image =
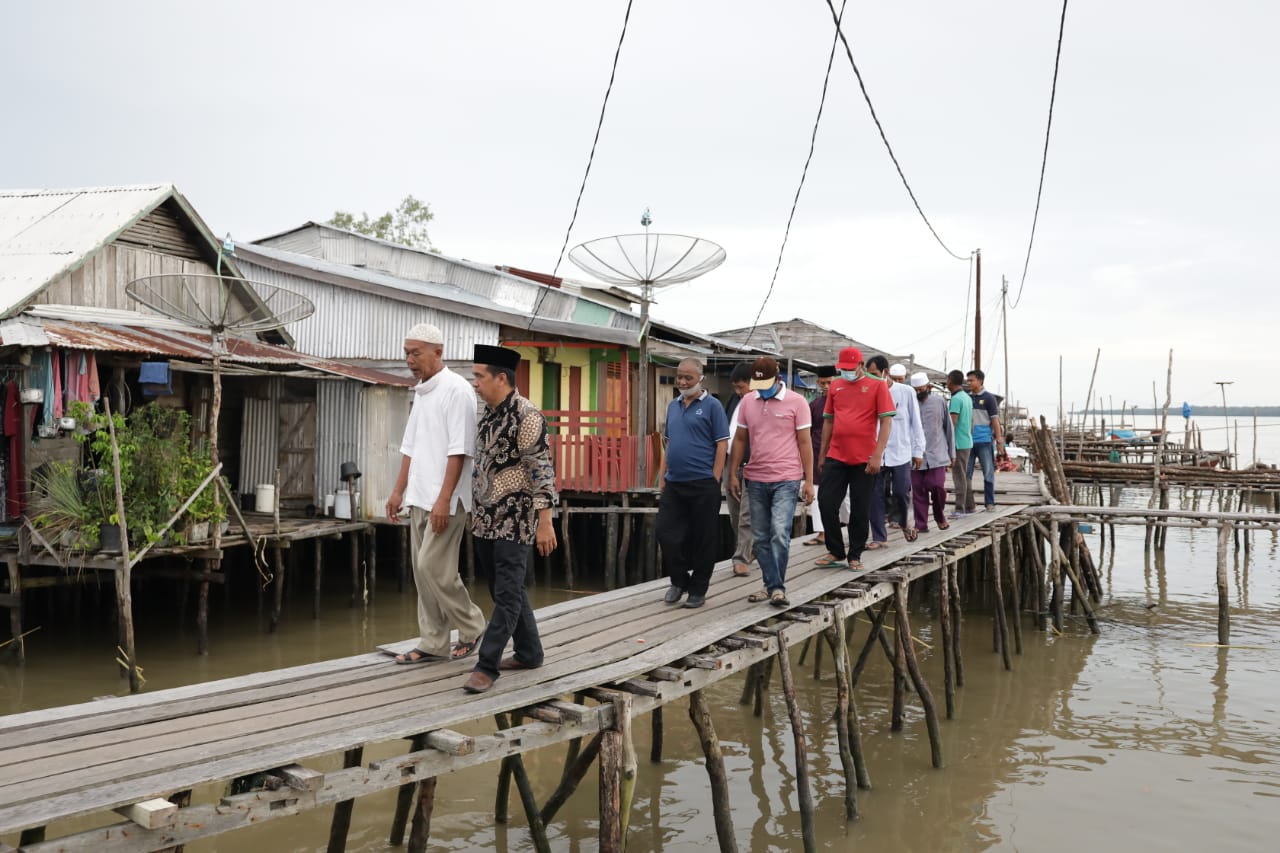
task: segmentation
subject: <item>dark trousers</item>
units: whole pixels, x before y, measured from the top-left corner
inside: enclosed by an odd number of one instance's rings
[[[942,466],[929,469],[911,471],[914,519],[914,525],[917,530],[923,532],[928,530],[928,514],[930,503],[932,503],[934,518],[939,527],[946,525],[945,513],[946,497],[946,477],[948,466]]]
[[[543,651],[525,581],[531,545],[503,539],[494,540],[475,537],[474,543],[477,568],[486,579],[494,602],[494,609],[481,643],[475,669],[497,679],[499,673],[498,667],[508,641],[514,639],[514,655],[522,663],[535,667],[543,664]]]
[[[701,480],[665,483],[660,497],[656,525],[657,540],[662,550],[664,568],[673,585],[692,594],[705,595],[709,585],[719,538],[720,484],[715,478]]]
[[[872,539],[878,542],[887,542],[886,511],[886,496],[891,507],[890,517],[903,527],[909,524],[908,511],[912,482],[911,478],[912,464],[908,462],[901,465],[883,467],[875,477],[874,493],[870,509],[870,523]]]
[[[850,559],[859,560],[865,548],[868,536],[870,506],[876,477],[866,472],[866,464],[851,465],[829,457],[823,464],[819,494],[820,510],[825,532],[825,544],[830,554],[838,560]],[[849,545],[847,555],[839,515],[841,504],[846,494],[851,498],[848,527]]]

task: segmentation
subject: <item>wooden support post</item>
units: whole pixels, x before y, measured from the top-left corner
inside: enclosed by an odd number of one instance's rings
[[[951,647],[954,660],[955,686],[959,688],[964,686],[964,675],[962,647],[962,610],[958,579],[958,563],[952,563],[948,565],[947,580],[950,590],[950,594],[952,633]]]
[[[844,620],[837,619],[834,625],[823,631],[833,653],[837,692],[837,704],[835,716],[838,749],[845,782],[844,799],[847,819],[852,820],[858,817],[856,796],[857,784],[857,774],[853,755],[849,725],[851,699],[848,681],[848,662],[847,647],[844,641]]]
[[[870,630],[850,675],[851,689],[856,686],[862,672],[883,630],[883,626],[890,604],[887,600],[873,616]]]
[[[1048,537],[1051,556],[1052,594],[1051,607],[1052,623],[1056,633],[1061,634],[1063,627],[1064,569],[1063,562],[1060,558],[1061,552],[1059,544],[1059,523],[1054,519],[1050,524]]]
[[[504,759],[504,764],[509,766],[511,775],[515,781],[529,825],[535,848],[539,853],[547,853],[550,849],[545,829],[521,755],[515,754]],[[513,714],[509,722],[506,714],[498,713],[495,717],[499,730],[504,730],[520,723],[520,715]],[[632,698],[627,694],[628,701]]]
[[[778,647],[776,657],[793,734],[796,765],[796,785],[801,816],[802,832],[805,853],[816,853],[816,835],[814,821],[814,809],[807,765],[807,745],[803,719],[796,696],[784,630],[778,630]]]
[[[625,566],[620,573],[618,558],[619,517],[617,513],[608,513],[605,518],[605,589],[609,590],[626,585],[625,576]]]
[[[724,853],[736,853],[737,847],[733,829],[727,775],[720,745],[703,691],[699,689],[690,693],[689,716],[698,734],[706,761],[707,772],[709,777],[714,818],[720,850]]]
[[[416,780],[400,785],[397,795],[397,801],[389,837],[389,845],[394,846],[400,846],[404,841],[405,833],[408,822],[410,809],[414,802],[418,784]],[[411,738],[409,750],[411,754],[419,752],[426,748],[426,734],[418,734]]]
[[[939,618],[942,643],[944,678],[944,693],[947,719],[953,719],[955,708],[954,681],[954,657],[951,615],[949,572],[945,557],[940,557],[938,574],[940,590],[939,601]]]
[[[798,666],[804,666],[811,648],[813,640],[812,636],[805,639],[801,647],[800,655],[798,661]]]
[[[23,636],[22,617],[22,589],[20,569],[17,554],[6,557],[8,576],[8,587],[11,598],[9,609],[9,622],[11,634],[10,649],[10,655],[17,664],[21,665],[25,663],[25,648]]]
[[[1001,580],[1002,572],[1002,535],[994,529],[991,534],[990,554],[992,562],[992,578],[994,594],[993,610],[994,622],[997,629],[997,649],[1001,654],[1005,671],[1011,670],[1011,659],[1004,591]]]
[[[352,586],[350,601],[350,606],[355,607],[357,603],[363,601],[363,591],[361,587],[361,582],[359,566],[359,531],[350,531],[348,535],[350,554],[350,570]]]
[[[313,540],[314,573],[313,578],[313,619],[317,621],[320,617],[322,594],[322,575],[323,571],[322,558],[322,541],[319,537]]]
[[[1010,594],[1012,602],[1012,617],[1014,644],[1015,652],[1019,655],[1023,655],[1023,642],[1021,622],[1022,604],[1021,586],[1019,576],[1019,565],[1016,552],[1016,538],[1010,535],[1006,535],[1002,537],[1006,551],[1006,558],[1003,564],[1007,567],[1010,584]]]
[[[187,789],[175,793],[168,798],[169,801],[177,806],[179,810],[179,816],[181,813],[181,809],[188,807],[191,801],[192,789]],[[185,849],[185,845],[177,845],[162,849],[156,853],[184,853]]]
[[[1029,557],[1029,566],[1032,577],[1031,591],[1033,596],[1034,625],[1040,630],[1044,630],[1047,623],[1045,612],[1045,572],[1042,545],[1034,528],[1029,525],[1024,528],[1024,555]]]
[[[1229,523],[1223,523],[1219,529],[1217,548],[1216,579],[1218,599],[1218,619],[1217,626],[1218,644],[1225,646],[1230,644],[1229,588],[1228,583],[1227,560],[1227,548],[1232,539],[1233,525]]]
[[[406,848],[407,853],[426,853],[430,832],[430,824],[434,809],[434,800],[437,784],[437,777],[424,778],[419,784],[418,789],[417,806],[413,817],[409,839]]]
[[[651,712],[651,750],[650,759],[653,764],[662,762],[663,740],[663,706],[659,705]]]
[[[269,633],[274,633],[277,629],[281,617],[285,579],[287,570],[282,548],[277,544],[272,547],[272,555],[274,571],[273,586],[273,602],[269,625]]]
[[[209,576],[216,572],[220,567],[221,560],[201,560],[202,573],[203,577],[198,588],[196,621],[197,631],[197,653],[202,656],[207,655],[209,650],[208,627],[209,593]]]
[[[561,531],[560,540],[564,566],[566,587],[571,590],[575,588],[575,580],[573,562],[573,550],[570,532],[570,521],[571,509],[567,500],[562,499],[560,503],[560,509]]]
[[[898,647],[903,650],[907,670],[923,706],[930,743],[932,760],[934,768],[941,768],[943,763],[939,724],[932,694],[920,671],[913,648],[907,604],[908,584],[904,581],[895,582],[895,594],[894,598],[897,616]]]
[[[580,753],[576,753],[574,759],[566,761],[565,771],[557,788],[545,803],[540,813],[540,817],[544,825],[548,824],[574,791],[600,753],[604,732],[598,732]]]
[[[344,853],[354,805],[354,798],[335,803],[327,849],[327,853]],[[363,745],[345,751],[343,764],[344,768],[354,768],[361,764],[363,756]]]
[[[619,731],[622,749],[620,773],[620,823],[619,834],[622,846],[625,850],[638,769],[638,763],[633,738],[633,728],[632,709],[634,698],[630,693],[618,692],[613,697],[615,724]]]
[[[743,688],[739,703],[740,705],[745,706],[751,704],[757,689],[757,682],[760,677],[763,666],[761,662],[757,661],[749,665],[745,676]]]
[[[893,667],[891,718],[890,732],[899,732],[904,728],[906,672],[905,673],[905,650],[900,631],[895,631],[892,648],[888,647],[889,640],[883,631],[880,638]],[[905,642],[910,643],[912,639],[908,637]]]
[[[19,848],[45,841],[46,830],[46,826],[38,826],[25,829],[20,833]]]
[[[814,642],[813,680],[817,681],[821,679],[822,649],[823,649],[821,642]]]
[[[599,853],[622,853],[621,819],[621,796],[622,734],[615,728],[601,731],[598,765],[599,777]]]
[[[762,666],[755,684],[753,715],[757,718],[762,718],[764,705],[772,675],[774,658],[770,656],[761,662]]]

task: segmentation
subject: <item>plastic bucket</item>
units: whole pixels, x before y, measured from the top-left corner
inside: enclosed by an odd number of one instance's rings
[[[274,511],[276,502],[275,487],[271,484],[260,484],[255,487],[255,511],[261,513],[271,513]]]

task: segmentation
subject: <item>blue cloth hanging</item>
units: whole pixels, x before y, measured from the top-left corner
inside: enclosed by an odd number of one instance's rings
[[[171,382],[172,376],[170,365],[168,361],[157,361],[153,362],[141,362],[139,380],[144,395],[149,397],[171,395],[173,391]]]

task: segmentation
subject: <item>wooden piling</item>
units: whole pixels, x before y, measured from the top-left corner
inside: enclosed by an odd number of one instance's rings
[[[314,564],[313,585],[313,621],[320,618],[322,591],[322,540],[316,537],[313,541],[313,560]]]
[[[430,832],[430,825],[434,809],[434,801],[437,785],[437,778],[433,776],[423,779],[418,786],[417,804],[413,818],[409,839],[406,848],[407,853],[426,853]]]
[[[367,539],[368,539],[366,552],[367,592],[368,602],[372,603],[375,599],[376,593],[377,565],[377,526],[371,526],[368,531]]]
[[[605,553],[604,557],[605,585],[606,591],[625,585],[625,567],[620,574],[618,556],[619,520],[619,513],[607,513],[605,519]],[[623,580],[618,579],[621,573]]]
[[[335,803],[327,849],[327,853],[344,853],[354,805],[354,798]],[[360,766],[363,756],[363,745],[344,751],[343,767],[348,769]]]
[[[348,536],[350,555],[350,570],[352,589],[349,606],[354,607],[363,600],[359,563],[359,535],[357,531],[351,531]]]
[[[601,731],[601,738],[598,761],[599,781],[599,850],[603,853],[619,853],[622,849],[621,822],[621,799],[622,736],[616,728]]]
[[[867,637],[850,674],[851,687],[855,687],[883,630],[883,626],[890,604],[887,600],[872,617],[870,629]]]
[[[796,765],[796,785],[801,816],[802,834],[805,853],[816,853],[816,834],[814,820],[814,809],[807,765],[807,746],[803,720],[796,697],[785,634],[784,630],[778,630],[778,650],[776,655],[784,696],[786,701],[793,734]]]
[[[273,565],[274,569],[273,590],[273,602],[268,631],[273,634],[277,629],[281,616],[286,570],[286,566],[283,556],[283,550],[278,543],[273,548]]]
[[[566,587],[571,590],[575,588],[575,580],[573,560],[573,549],[571,536],[570,519],[571,509],[567,500],[561,499],[560,510],[561,531],[560,540],[565,576]]]
[[[943,656],[944,684],[944,693],[947,719],[953,719],[955,708],[954,681],[954,651],[951,621],[951,610],[948,568],[945,557],[940,557],[938,574],[939,582],[939,617]]]
[[[905,658],[905,664],[917,694],[923,706],[930,743],[932,760],[934,768],[941,768],[943,764],[940,730],[934,701],[930,690],[920,671],[913,647],[907,604],[908,585],[906,581],[897,581],[895,585],[895,594],[894,598],[897,617],[898,646]]]
[[[992,563],[992,579],[994,596],[993,609],[994,624],[996,628],[997,649],[1001,654],[1003,664],[1006,671],[1011,670],[1011,658],[1005,599],[1001,578],[1002,572],[1002,534],[997,530],[992,530],[990,552]]]
[[[1218,615],[1217,626],[1218,644],[1225,646],[1230,644],[1229,597],[1229,591],[1227,565],[1227,548],[1232,539],[1233,525],[1228,522],[1224,522],[1219,529],[1217,548],[1216,577],[1218,600]]]
[[[757,678],[754,699],[753,715],[757,718],[762,718],[764,704],[771,678],[773,667],[773,657],[768,657],[762,663],[762,667]]]
[[[620,783],[619,836],[625,850],[638,770],[638,765],[633,738],[633,718],[632,714],[633,698],[631,694],[619,691],[613,694],[612,701],[614,709],[615,725],[619,733],[621,749]]]
[[[566,761],[565,768],[562,778],[555,791],[547,800],[540,813],[540,818],[544,826],[550,823],[558,811],[576,789],[599,754],[604,732],[599,732],[588,743],[586,747],[579,752],[575,753],[573,758]]]
[[[844,620],[836,619],[834,625],[825,629],[824,633],[833,653],[837,692],[837,705],[835,719],[838,747],[845,783],[844,799],[847,819],[852,820],[858,817],[856,797],[857,777],[849,728],[850,704],[850,693],[848,678],[848,668],[847,647],[844,641]]]
[[[962,610],[958,579],[958,563],[952,562],[947,567],[947,580],[950,590],[951,618],[952,636],[951,645],[954,662],[955,684],[956,688],[964,687],[964,670],[962,648]]]
[[[11,600],[9,607],[9,619],[11,635],[10,647],[10,655],[15,662],[20,665],[25,664],[25,647],[23,638],[22,613],[22,588],[19,562],[16,554],[6,557],[8,580],[8,587]]]
[[[910,637],[903,638],[900,627],[894,632],[892,652],[889,656],[893,666],[891,718],[890,732],[901,732],[904,726],[906,681],[905,665],[906,645],[911,643]],[[886,640],[886,635],[882,632],[881,639]]]
[[[415,795],[419,784],[415,781],[402,784],[397,792],[397,801],[388,841],[391,846],[399,846],[403,843],[411,809],[415,801]],[[411,754],[419,752],[426,748],[426,734],[418,734],[411,738],[409,750]]]
[[[659,705],[651,712],[651,750],[650,757],[651,763],[658,763],[662,762],[663,740],[664,735],[663,728],[663,706]]]
[[[757,690],[757,682],[760,677],[763,666],[762,662],[758,661],[749,665],[744,680],[743,690],[739,702],[740,705],[745,706],[751,704]]]
[[[503,764],[510,769],[510,775],[514,778],[534,843],[535,850],[539,853],[549,853],[550,847],[545,830],[521,754],[514,754],[505,758]],[[499,730],[505,730],[520,724],[520,715],[514,712],[510,718],[505,714],[500,713],[494,716]],[[505,811],[506,804],[504,799],[503,806]]]
[[[1052,519],[1048,533],[1048,537],[1051,556],[1052,596],[1050,607],[1052,616],[1052,622],[1056,633],[1061,634],[1063,627],[1063,603],[1064,593],[1063,586],[1064,580],[1063,561],[1060,557],[1061,551],[1059,544],[1059,522]]]
[[[697,733],[705,757],[710,786],[714,820],[720,849],[724,853],[736,853],[737,847],[733,829],[726,769],[720,745],[703,691],[699,688],[690,694],[689,715]]]
[[[1016,553],[1016,538],[1010,534],[1002,537],[1005,544],[1006,552],[1005,564],[1008,570],[1012,603],[1012,622],[1015,652],[1019,655],[1023,655],[1023,642],[1021,621],[1022,601],[1020,580],[1018,576],[1019,570],[1019,564]]]

